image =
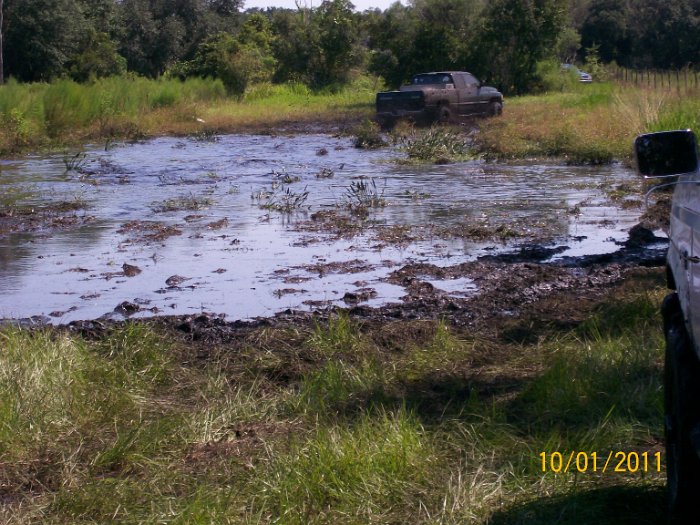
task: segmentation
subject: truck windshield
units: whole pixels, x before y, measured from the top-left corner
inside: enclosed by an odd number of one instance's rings
[[[437,84],[449,84],[454,82],[450,74],[421,74],[413,77],[412,84],[416,85]]]

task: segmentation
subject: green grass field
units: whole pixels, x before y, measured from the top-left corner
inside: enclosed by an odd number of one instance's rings
[[[612,82],[596,82],[591,84],[575,85],[566,91],[507,99],[503,118],[484,121],[477,141],[483,151],[496,158],[559,157],[573,163],[605,163],[615,160],[629,161],[632,157],[632,144],[635,137],[641,133],[671,129],[699,128],[700,94],[696,88],[681,92],[674,89],[616,84]]]
[[[310,326],[259,328],[218,343],[192,343],[159,325],[140,322],[116,327],[99,337],[85,338],[58,330],[30,331],[3,327],[0,338],[0,521],[7,524],[170,523],[257,523],[584,524],[659,523],[663,518],[663,471],[657,472],[654,453],[662,452],[662,339],[658,309],[664,291],[656,274],[631,280],[587,312],[576,328],[563,328],[561,323],[522,319],[485,333],[453,328],[440,321],[403,321],[366,325],[340,313]],[[602,471],[608,452],[646,453],[650,460],[646,472]],[[571,451],[584,451],[591,462],[580,472],[554,473],[558,463],[549,460],[543,473],[541,454],[562,453],[565,461]],[[598,453],[597,472],[593,472],[592,452]]]
[[[272,131],[283,125],[341,122],[345,119],[360,120],[371,116],[374,94],[382,85],[369,78],[359,78],[353,84],[338,92],[313,92],[299,84],[253,86],[243,99],[226,97],[223,85],[219,80],[189,79],[185,82],[169,79],[151,80],[129,76],[101,79],[89,84],[80,84],[67,80],[34,84],[22,84],[12,81],[0,87],[0,154],[9,154],[35,148],[59,147],[97,140],[139,139],[147,136],[169,134],[192,134],[243,131]]]

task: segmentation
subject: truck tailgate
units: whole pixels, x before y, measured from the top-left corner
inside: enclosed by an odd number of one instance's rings
[[[419,111],[424,109],[424,93],[420,91],[392,91],[390,92],[379,92],[376,96],[376,109],[377,113],[392,113],[404,111]]]

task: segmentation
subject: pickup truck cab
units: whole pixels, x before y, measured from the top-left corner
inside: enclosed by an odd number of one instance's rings
[[[447,122],[458,116],[485,115],[500,115],[503,108],[503,96],[496,88],[482,85],[478,79],[470,73],[459,71],[422,73],[413,76],[410,84],[402,86],[398,91],[379,92],[376,96],[376,109],[378,121],[386,127],[390,126],[399,118],[412,118],[416,120]]]
[[[659,183],[652,190],[663,187],[673,188],[673,193],[669,231],[669,247],[667,255],[667,283],[672,292],[665,299],[662,306],[666,344],[664,374],[664,423],[666,450],[668,507],[670,522],[677,524],[700,524],[700,510],[696,501],[700,493],[700,172],[698,162],[698,150],[695,135],[689,129],[640,135],[634,142],[639,172],[647,177],[659,179]]]

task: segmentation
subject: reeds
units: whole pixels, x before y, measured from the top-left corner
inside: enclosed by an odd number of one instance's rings
[[[118,136],[132,128],[145,128],[142,118],[147,113],[164,108],[182,107],[206,101],[211,103],[224,97],[225,91],[220,81],[193,79],[183,82],[171,79],[149,80],[137,77],[128,76],[100,79],[88,84],[81,84],[68,80],[61,80],[46,84],[20,84],[12,80],[0,87],[0,118],[6,125],[0,135],[0,146],[7,151],[23,146],[39,145],[48,140],[56,142],[69,142],[77,136]]]

